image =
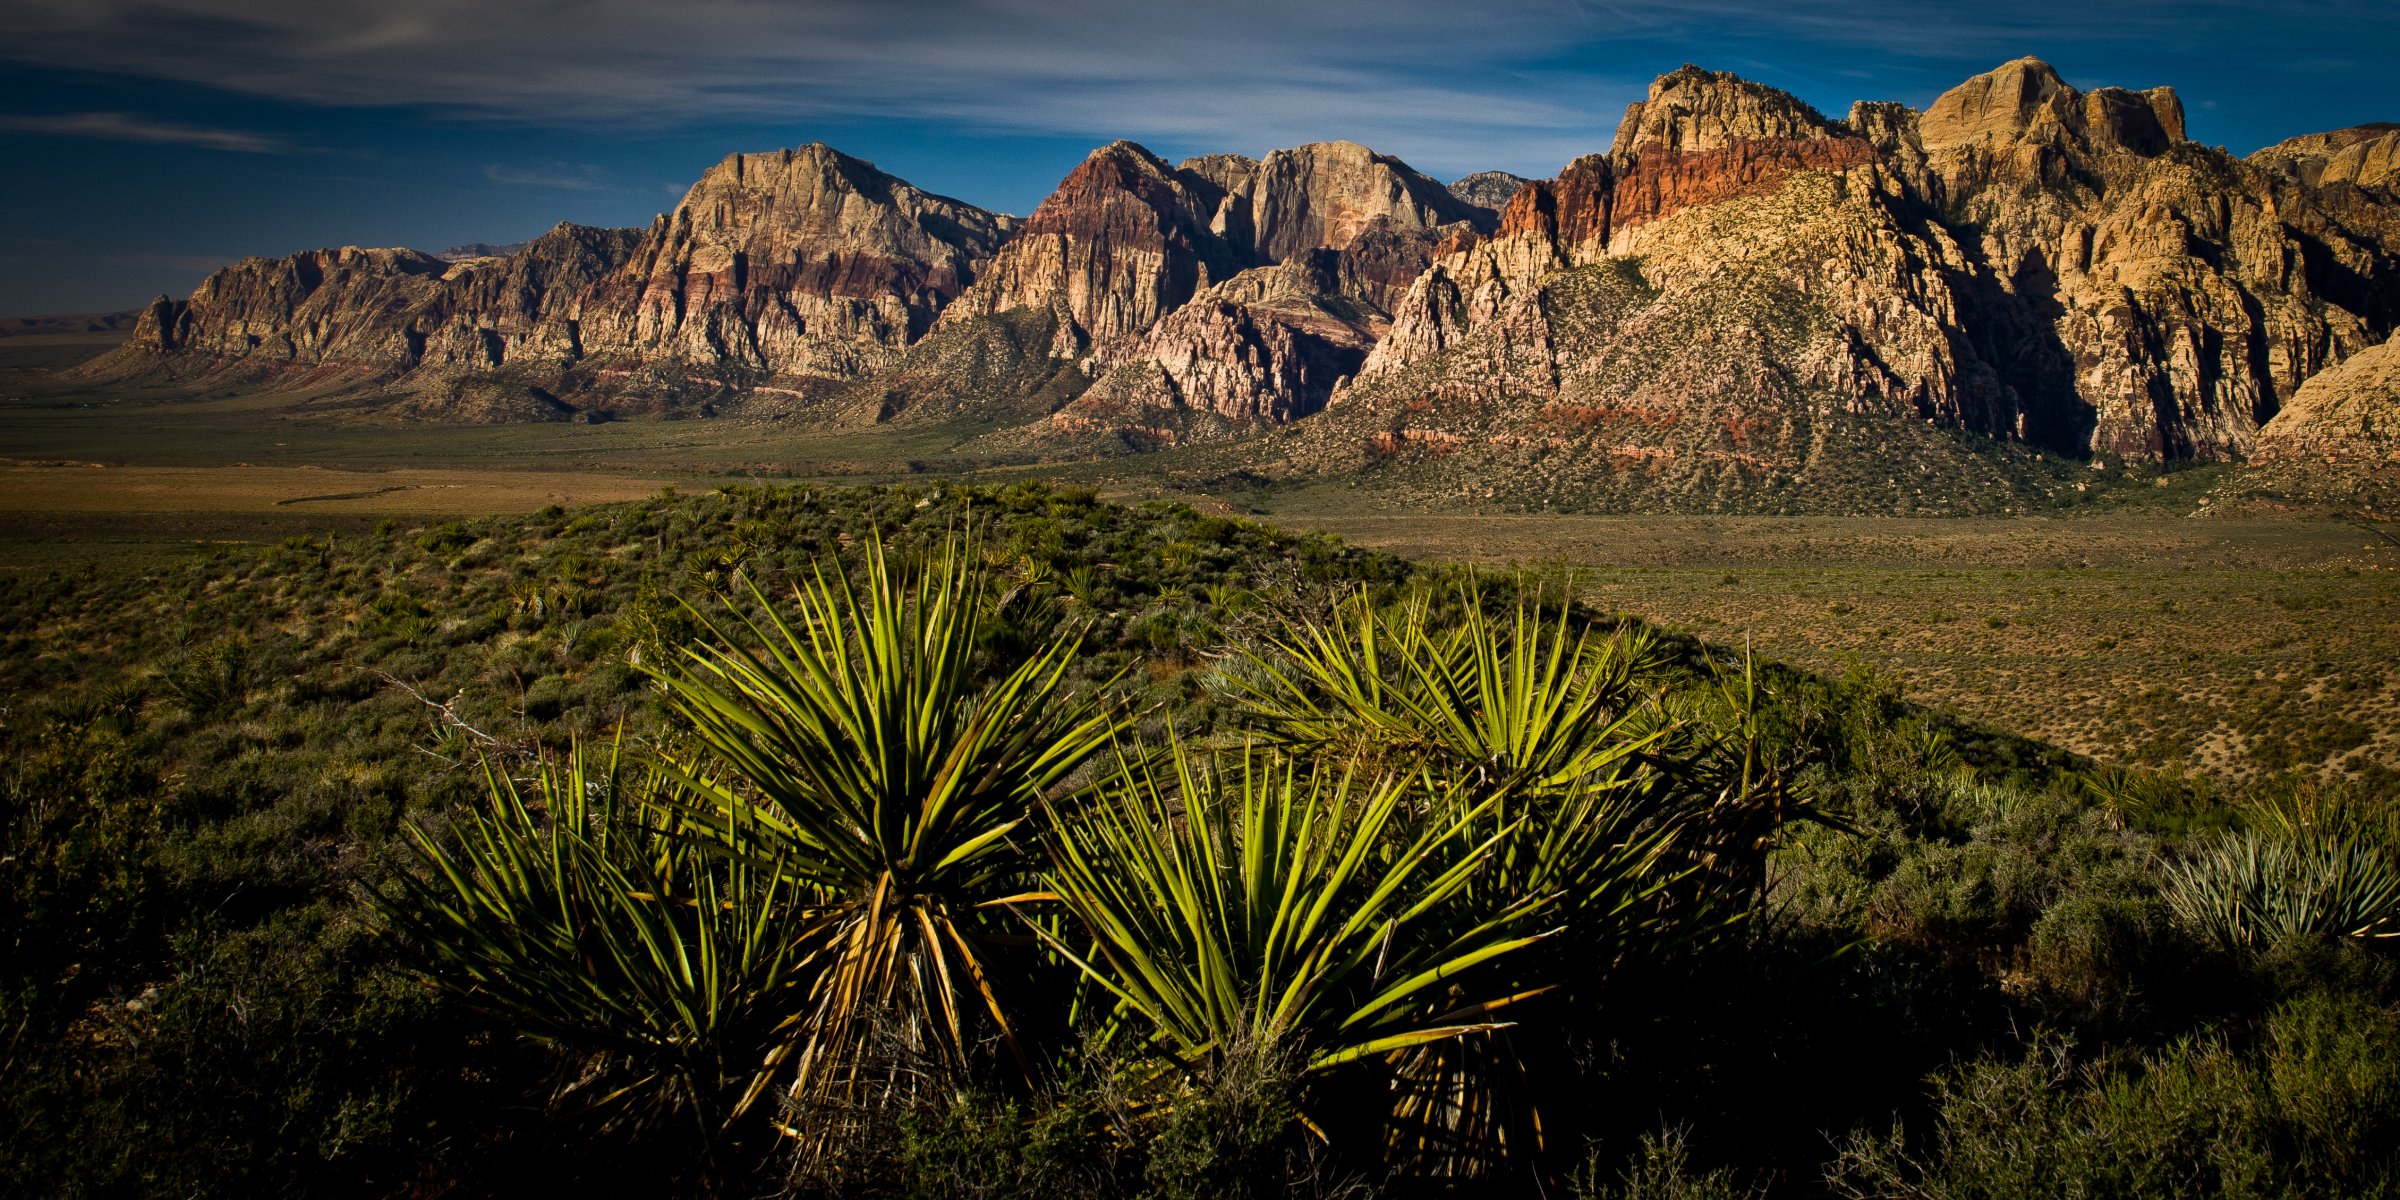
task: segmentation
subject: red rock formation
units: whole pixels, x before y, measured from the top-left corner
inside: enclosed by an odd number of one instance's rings
[[[686,360],[709,367],[733,366],[785,377],[850,379],[880,368],[926,331],[944,307],[968,286],[1014,224],[1009,218],[926,193],[820,143],[795,150],[731,156],[702,176],[672,214],[658,218],[625,268],[583,296],[577,314],[584,353],[611,358]]]
[[[980,284],[967,292],[944,314],[944,321],[957,322],[1019,309],[1057,309],[1065,316],[1063,358],[1094,342],[1104,342],[1147,327],[1187,301],[1198,290],[1237,271],[1245,260],[1241,252],[1207,227],[1224,197],[1223,189],[1197,173],[1173,168],[1133,142],[1117,142],[1092,152],[1034,212],[992,262]]]
[[[2400,316],[2400,221],[2370,196],[2284,184],[2183,140],[2182,107],[2170,89],[2076,91],[2042,63],[2023,59],[1954,88],[1921,115],[1896,104],[1858,104],[1845,125],[1829,122],[1781,92],[1691,68],[1661,78],[1620,127],[1618,145],[1514,196],[1493,239],[1457,243],[1422,277],[1363,370],[1362,399],[1444,355],[1471,355],[1446,378],[1486,378],[1497,396],[1504,367],[1557,356],[1562,324],[1589,324],[1546,281],[1609,259],[1626,258],[1670,304],[1696,303],[1735,260],[1778,277],[1789,296],[1755,320],[1827,324],[1819,342],[1773,350],[1822,403],[1867,412],[1897,396],[1932,420],[2072,453],[2093,449],[2147,458],[2237,458],[2262,422],[2311,373],[2368,344]],[[2297,178],[2373,136],[2294,146],[2282,155]],[[1750,203],[1830,178],[1804,215]],[[1806,240],[1740,224],[1768,210],[1821,231]],[[1563,362],[1508,375],[1534,394],[1573,374]],[[1752,266],[1763,253],[1798,257]]]

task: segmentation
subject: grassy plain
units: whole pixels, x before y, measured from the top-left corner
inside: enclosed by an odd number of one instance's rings
[[[1115,462],[982,464],[952,457],[961,430],[824,431],[771,422],[699,420],[482,427],[368,424],[256,398],[80,397],[34,387],[0,401],[0,572],[113,562],[222,542],[269,542],[376,523],[528,511],[764,477],[864,483],[945,475],[1057,474],[1120,496],[1164,496],[1338,534],[1369,547],[1573,575],[1586,596],[1610,607],[1823,671],[1874,671],[1916,698],[2112,761],[2230,779],[2292,768],[2378,776],[2400,768],[2400,547],[2370,530],[2324,520],[2194,515],[2207,481],[2198,474],[2122,491],[2088,510],[2020,518],[1678,517],[1400,513],[1340,486],[1197,491],[1192,481]]]

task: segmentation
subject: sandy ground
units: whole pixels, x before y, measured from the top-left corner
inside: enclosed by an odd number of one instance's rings
[[[665,478],[526,470],[407,469],[367,471],[306,467],[145,467],[19,463],[0,465],[0,513],[261,513],[446,517],[531,511],[550,504],[574,505],[634,499],[654,494],[671,482]]]

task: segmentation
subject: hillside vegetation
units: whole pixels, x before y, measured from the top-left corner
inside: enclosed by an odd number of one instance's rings
[[[1872,680],[1816,677],[1568,604],[1533,580],[1413,562],[1164,503],[1121,508],[1079,491],[1030,485],[879,489],[753,488],[284,542],[155,566],[0,577],[0,1143],[0,1189],[22,1195],[466,1195],[521,1191],[956,1196],[1563,1193],[1656,1196],[2376,1195],[2400,1188],[2399,834],[2388,794],[2272,779],[2218,793],[2115,769],[1914,706]]]

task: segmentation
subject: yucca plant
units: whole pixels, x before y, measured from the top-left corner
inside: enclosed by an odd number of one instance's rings
[[[978,638],[990,612],[971,548],[954,543],[931,558],[896,566],[876,540],[855,575],[835,561],[795,588],[789,620],[753,588],[754,609],[728,629],[704,618],[710,637],[654,673],[691,737],[664,757],[675,786],[662,800],[731,860],[784,881],[812,922],[799,959],[807,981],[794,1021],[794,1095],[803,1104],[850,1103],[967,1069],[979,1026],[1017,1053],[1016,1024],[995,969],[994,913],[1028,888],[1036,869],[1031,821],[1086,760],[1111,741],[1125,719],[1090,695],[1073,695],[1066,680],[1080,641],[1053,637],[1021,661],[978,671]]]
[[[1540,1095],[1571,1085],[1548,1067],[1572,1059],[1569,1027],[1588,1027],[1604,986],[1630,958],[1651,958],[1726,929],[1758,900],[1765,856],[1781,823],[1800,811],[1760,724],[1756,671],[1748,670],[1670,708],[1664,704],[1666,655],[1646,629],[1598,635],[1564,609],[1548,616],[1529,598],[1494,619],[1472,579],[1459,583],[1443,618],[1426,595],[1386,609],[1355,596],[1322,623],[1298,622],[1227,676],[1249,723],[1270,741],[1298,752],[1426,776],[1437,784],[1426,810],[1472,808],[1474,833],[1449,845],[1489,844],[1487,867],[1472,874],[1442,917],[1468,928],[1531,898],[1542,898],[1558,935],[1504,965],[1508,994],[1542,996],[1543,1028],[1428,1044],[1393,1054],[1388,1139],[1421,1169],[1447,1175],[1482,1174],[1498,1159],[1541,1148]]]
[[[1176,740],[1162,758],[1127,758],[1080,814],[1055,826],[1049,886],[1083,940],[1044,934],[1100,987],[1173,1069],[1200,1074],[1235,1047],[1272,1047],[1298,1055],[1304,1072],[1313,1073],[1499,1027],[1501,1011],[1523,996],[1484,985],[1502,976],[1480,970],[1539,941],[1549,897],[1530,897],[1470,923],[1448,912],[1511,829],[1477,831],[1489,804],[1427,806],[1423,775],[1362,776],[1338,764],[1252,749],[1209,760]]]
[[[786,1025],[797,1004],[796,953],[810,919],[775,873],[744,864],[705,861],[692,843],[643,824],[621,783],[614,755],[596,765],[579,748],[562,761],[543,761],[528,788],[487,765],[487,804],[459,815],[446,837],[409,829],[422,872],[403,876],[395,894],[377,896],[378,906],[444,985],[514,1028],[581,1056],[580,1079],[566,1091],[615,1124],[652,1126],[672,1118],[694,1122],[705,1143],[714,1140],[748,1116],[768,1091],[790,1044]]]
[[[2296,937],[2321,936],[2378,940],[2400,938],[2400,861],[2384,848],[2362,840],[2301,838],[2254,831],[2219,835],[2167,869],[2163,896],[2179,920],[2196,935],[2229,950],[2259,950]]]
[[[1646,630],[1629,629],[1604,639],[1572,626],[1568,612],[1546,620],[1531,601],[1519,601],[1509,623],[1494,625],[1473,582],[1457,587],[1457,615],[1445,629],[1434,629],[1431,599],[1420,594],[1395,609],[1377,606],[1361,594],[1338,604],[1325,622],[1296,622],[1228,679],[1250,722],[1268,739],[1308,751],[1433,769],[1446,778],[1472,779],[1481,787],[1559,788],[1611,770],[1630,750],[1611,728],[1637,698],[1637,689],[1664,662],[1654,639]]]

